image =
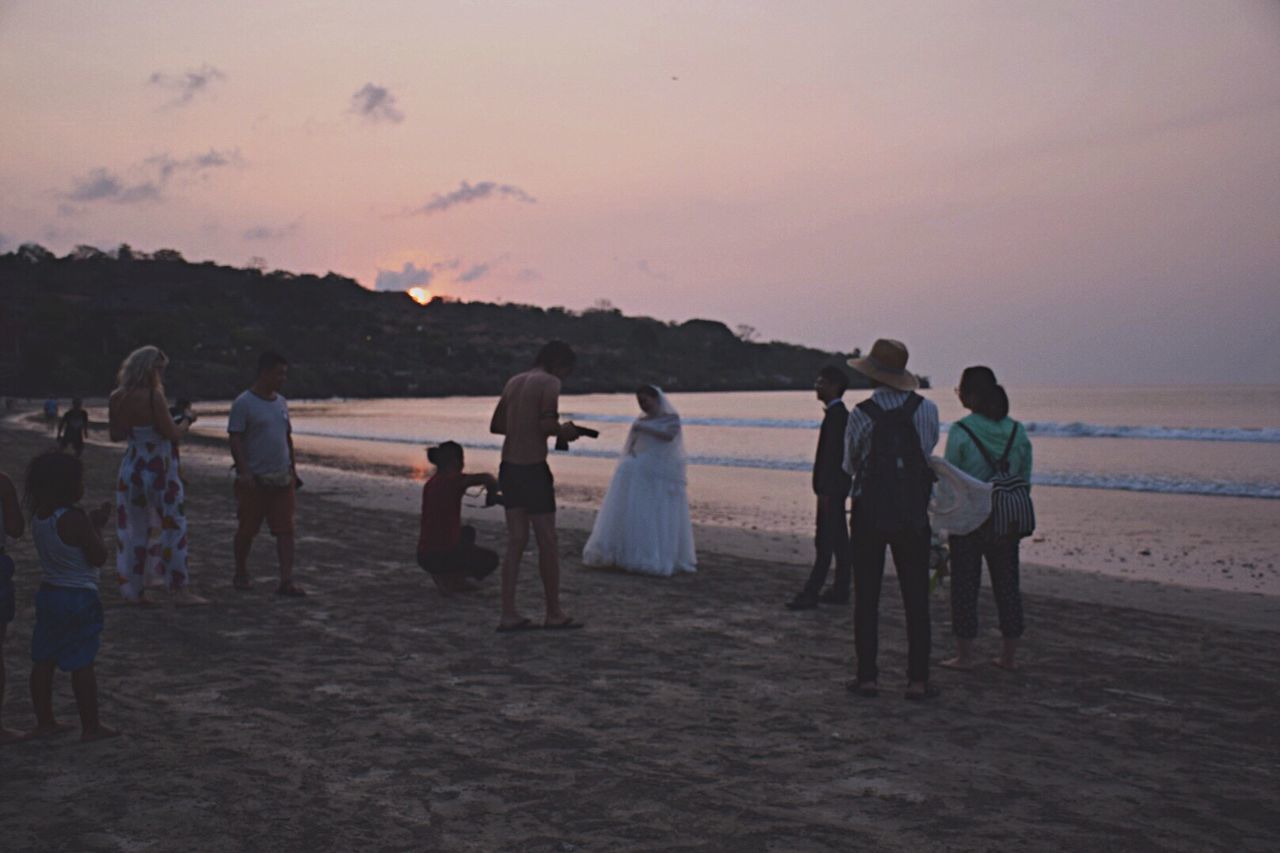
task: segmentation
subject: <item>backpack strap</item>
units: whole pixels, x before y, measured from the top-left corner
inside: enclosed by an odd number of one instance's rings
[[[988,465],[993,471],[998,473],[1000,469],[999,465],[982,442],[978,438],[974,432],[966,425],[957,421],[954,425],[967,433],[970,438]]]
[[[862,410],[874,423],[886,414],[886,410],[873,400],[869,398],[857,404],[856,408]]]
[[[925,399],[920,395],[912,391],[902,405],[890,410],[886,410],[873,400],[869,398],[857,404],[856,408],[860,409],[875,422],[891,411],[895,413],[901,413],[909,420],[913,418],[916,411]]]
[[[1010,436],[999,461],[1006,466],[1015,440],[1016,439],[1019,426],[1018,422],[1014,421]]]

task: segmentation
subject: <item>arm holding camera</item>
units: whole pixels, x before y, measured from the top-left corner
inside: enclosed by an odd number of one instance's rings
[[[474,473],[470,474],[464,474],[461,481],[465,489],[479,486],[483,487],[487,490],[497,490],[498,486],[498,481],[496,477],[488,473]]]

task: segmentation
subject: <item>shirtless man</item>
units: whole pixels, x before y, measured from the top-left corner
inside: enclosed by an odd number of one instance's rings
[[[509,379],[489,425],[491,433],[504,436],[499,473],[500,487],[505,503],[508,538],[501,571],[502,615],[497,630],[501,632],[535,629],[576,629],[584,626],[564,613],[560,606],[558,540],[555,525],[554,481],[547,460],[547,439],[554,437],[574,442],[580,434],[571,422],[559,422],[558,401],[562,380],[572,372],[576,357],[570,345],[554,339],[542,347],[532,368]],[[532,526],[538,550],[538,563],[545,596],[545,618],[541,626],[520,614],[515,603],[520,560]]]

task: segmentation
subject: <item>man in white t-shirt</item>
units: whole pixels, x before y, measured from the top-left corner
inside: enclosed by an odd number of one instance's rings
[[[236,398],[231,408],[228,421],[231,451],[237,473],[235,484],[238,524],[234,540],[235,572],[232,585],[237,589],[248,590],[254,585],[247,571],[247,560],[253,540],[265,519],[275,540],[280,572],[278,595],[300,597],[307,593],[292,581],[295,548],[294,519],[297,481],[287,402],[279,392],[287,378],[288,362],[281,354],[269,351],[259,357],[257,378],[251,387]]]

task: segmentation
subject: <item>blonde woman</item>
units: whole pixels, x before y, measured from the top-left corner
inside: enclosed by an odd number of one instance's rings
[[[121,365],[109,403],[109,429],[111,440],[129,443],[120,467],[116,491],[117,525],[117,571],[120,590],[127,600],[140,604],[150,604],[145,595],[149,579],[156,579],[172,593],[178,606],[205,604],[207,600],[191,592],[188,565],[188,543],[184,488],[178,473],[178,444],[188,427],[174,425],[163,389],[163,374],[169,360],[156,346],[144,346],[130,353]],[[159,531],[155,543],[151,542],[151,529]]]

